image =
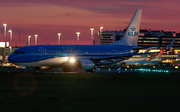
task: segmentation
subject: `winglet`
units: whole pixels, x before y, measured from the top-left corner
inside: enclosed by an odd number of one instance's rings
[[[137,46],[138,42],[138,41],[140,26],[142,11],[142,9],[137,9],[137,10],[132,19],[123,37],[123,38],[118,41],[111,44],[112,45],[122,45],[133,46]]]
[[[26,46],[29,46],[29,42],[27,42]]]

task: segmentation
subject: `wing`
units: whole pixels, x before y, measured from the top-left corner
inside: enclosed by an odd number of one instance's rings
[[[131,53],[119,54],[111,56],[95,57],[90,59],[93,61],[107,60],[114,59],[118,59],[119,58],[123,60],[127,59],[133,56],[134,55],[138,55],[149,54],[160,53],[158,52],[152,52],[148,53]]]

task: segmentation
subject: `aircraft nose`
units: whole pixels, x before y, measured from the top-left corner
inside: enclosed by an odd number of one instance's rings
[[[10,62],[13,62],[13,58],[11,54],[8,58],[9,63]]]

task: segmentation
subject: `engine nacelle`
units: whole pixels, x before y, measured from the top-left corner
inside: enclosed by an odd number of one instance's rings
[[[94,66],[95,65],[93,61],[86,59],[78,59],[77,65],[78,63],[78,68],[81,69],[85,70],[92,69]]]

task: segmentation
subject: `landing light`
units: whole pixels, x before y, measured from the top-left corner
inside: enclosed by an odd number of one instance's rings
[[[70,58],[69,62],[70,61],[72,63],[76,62],[75,61],[75,59],[74,58]]]

